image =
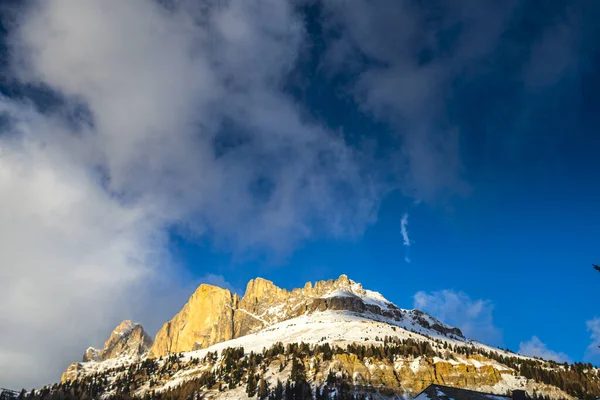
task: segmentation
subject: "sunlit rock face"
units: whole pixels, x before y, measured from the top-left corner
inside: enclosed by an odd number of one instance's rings
[[[268,326],[309,313],[330,310],[343,310],[391,319],[399,322],[405,320],[442,333],[463,337],[459,329],[446,326],[432,317],[418,311],[400,309],[388,301],[378,293],[365,290],[362,285],[351,280],[346,275],[342,275],[336,280],[319,281],[314,284],[307,282],[303,288],[297,288],[290,291],[278,287],[271,281],[259,278],[249,281],[242,299],[228,290],[204,284],[199,287],[181,311],[161,328],[150,351],[150,357],[158,357],[171,353],[182,352],[205,348],[220,342],[257,332]]]
[[[212,344],[228,340],[234,338],[234,313],[237,307],[239,300],[238,296],[225,289],[210,285],[204,284],[199,286],[182,310],[178,313],[168,322],[164,324],[157,334],[153,345],[149,353],[149,357],[159,357],[171,353],[188,351],[196,347],[206,347]]]

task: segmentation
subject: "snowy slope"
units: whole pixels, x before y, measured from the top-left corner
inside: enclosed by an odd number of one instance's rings
[[[412,339],[422,341],[431,341],[425,334],[432,338],[440,339],[454,345],[464,345],[468,343],[483,348],[507,355],[516,356],[515,354],[459,338],[453,338],[445,336],[436,331],[424,329],[420,325],[405,321],[400,322],[386,319],[377,315],[360,314],[347,311],[327,311],[317,312],[281,322],[265,328],[259,332],[216,344],[204,349],[183,353],[183,359],[188,361],[193,358],[202,358],[209,352],[220,352],[227,348],[243,347],[246,354],[252,352],[260,352],[278,342],[283,344],[294,343],[321,344],[326,343],[343,347],[351,343],[382,345],[385,336],[396,337],[400,339]],[[122,357],[100,362],[89,362],[81,364],[82,370],[88,375],[121,366],[126,366],[139,360],[133,357]],[[474,360],[460,360],[461,363],[478,366]],[[498,369],[504,369],[498,363],[489,362]]]

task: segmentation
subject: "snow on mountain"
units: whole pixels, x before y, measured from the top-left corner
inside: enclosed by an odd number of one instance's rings
[[[561,378],[551,378],[563,385],[575,375],[560,365],[521,356],[465,338],[460,330],[418,310],[401,309],[377,292],[366,289],[343,274],[336,280],[322,281],[289,291],[279,288],[269,281],[259,278],[249,281],[244,297],[240,298],[227,290],[208,285],[201,285],[181,311],[159,331],[153,344],[147,340],[141,326],[125,321],[113,331],[103,350],[88,349],[89,356],[85,362],[72,364],[63,376],[62,382],[81,381],[93,377],[102,376],[104,394],[117,393],[123,384],[133,394],[142,396],[151,391],[169,393],[174,399],[189,382],[206,381],[205,374],[213,374],[213,380],[219,381],[218,387],[205,387],[202,392],[208,398],[242,398],[240,377],[222,369],[226,353],[238,347],[237,362],[245,372],[239,372],[248,379],[251,370],[247,363],[257,354],[263,354],[261,373],[271,387],[275,386],[277,379],[288,380],[292,361],[300,356],[287,352],[302,343],[314,349],[326,344],[336,351],[334,356],[327,359],[322,355],[302,353],[302,362],[307,370],[308,382],[315,388],[326,385],[324,376],[334,371],[339,382],[350,379],[350,384],[371,392],[383,390],[395,394],[414,394],[430,383],[439,383],[503,394],[508,390],[519,389],[545,394],[553,398],[570,398],[569,394],[557,387],[521,375],[521,364],[527,363],[529,374],[533,371],[555,371]],[[591,393],[600,392],[600,373],[593,369],[587,386]],[[267,357],[265,350],[280,345],[286,347],[285,355]],[[394,348],[397,353],[386,355],[376,348]],[[222,391],[224,382],[228,388]]]

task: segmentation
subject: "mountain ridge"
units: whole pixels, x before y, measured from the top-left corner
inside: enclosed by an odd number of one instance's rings
[[[188,391],[211,398],[244,398],[240,388],[244,380],[252,380],[248,362],[259,364],[267,386],[274,387],[278,379],[291,380],[290,362],[297,360],[309,370],[307,383],[315,392],[333,382],[344,382],[369,393],[414,394],[432,383],[444,384],[502,394],[509,390],[522,389],[533,395],[541,393],[550,398],[571,398],[580,390],[566,385],[570,380],[585,382],[585,393],[600,393],[600,376],[596,368],[568,367],[549,361],[540,361],[488,346],[465,337],[459,329],[452,327],[421,311],[401,309],[377,292],[366,289],[342,274],[338,279],[306,283],[304,287],[288,290],[277,287],[273,282],[259,277],[249,281],[243,297],[217,286],[204,284],[199,286],[179,312],[159,330],[152,344],[139,353],[123,346],[123,354],[116,351],[106,352],[111,356],[98,357],[98,350],[82,362],[71,364],[61,379],[61,385],[70,385],[74,382],[103,381],[102,392],[114,395],[124,391],[142,397],[166,395],[179,399],[180,394]],[[124,321],[111,335],[102,352],[126,332],[133,332],[131,321]],[[243,370],[239,373],[224,367],[233,363]],[[329,378],[333,370],[337,378]],[[325,356],[329,350],[334,355]]]
[[[402,310],[386,299],[379,293],[364,289],[362,285],[351,280],[346,275],[342,275],[336,280],[319,281],[314,284],[307,282],[303,288],[297,288],[290,291],[277,287],[272,281],[261,278],[249,280],[242,298],[228,290],[211,285],[201,284],[179,312],[159,330],[149,354],[150,357],[159,357],[175,352],[197,350],[227,340],[233,339],[256,332],[273,324],[311,312],[332,309],[379,314],[399,321],[411,313],[426,328],[464,337],[460,329],[447,326],[434,318],[416,310]]]

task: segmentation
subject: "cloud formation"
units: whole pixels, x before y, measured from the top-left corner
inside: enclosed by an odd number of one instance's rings
[[[552,350],[548,348],[546,344],[541,341],[537,336],[533,336],[529,341],[521,342],[519,348],[518,353],[522,355],[541,358],[547,360],[553,360],[560,363],[565,362],[572,362],[566,353],[558,352]]]
[[[600,316],[586,322],[587,329],[590,333],[591,342],[586,350],[585,357],[587,359],[596,360],[600,358]]]
[[[323,29],[327,46],[321,67],[333,77],[348,79],[343,91],[357,104],[361,111],[390,126],[399,145],[395,157],[395,171],[403,181],[401,189],[410,196],[433,204],[454,195],[467,196],[472,188],[465,171],[468,163],[486,164],[495,161],[485,157],[493,149],[503,148],[511,155],[529,148],[528,139],[537,132],[537,118],[547,115],[549,105],[540,93],[554,87],[573,75],[580,65],[582,55],[574,54],[581,45],[581,27],[576,16],[584,13],[583,6],[554,1],[541,15],[539,8],[513,0],[492,3],[473,0],[454,0],[439,2],[396,1],[390,4],[384,0],[354,1],[333,0],[323,2]],[[543,145],[544,149],[556,148],[556,143],[549,139]],[[540,147],[538,135],[534,144]]]
[[[386,188],[373,172],[366,173],[357,153],[340,137],[305,117],[302,107],[285,93],[283,84],[306,38],[301,20],[287,1],[235,2],[219,5],[189,1],[164,3],[141,0],[97,2],[76,0],[57,2],[32,2],[12,10],[8,47],[12,69],[9,84],[35,90],[29,98],[0,98],[3,131],[0,137],[0,197],[2,220],[0,235],[1,290],[7,300],[0,305],[0,366],[5,380],[15,387],[39,385],[55,381],[70,361],[79,359],[83,348],[101,343],[108,329],[122,319],[135,317],[152,326],[169,318],[184,297],[180,291],[165,290],[165,281],[177,288],[176,270],[169,257],[165,236],[173,226],[194,238],[209,235],[215,245],[237,252],[289,252],[301,241],[312,236],[355,237],[374,221],[379,201]],[[158,298],[163,299],[156,313],[142,310]],[[38,94],[51,93],[51,100]]]
[[[30,136],[37,132],[51,133],[62,126],[34,113],[22,114],[23,110],[8,110],[13,106],[1,98],[0,108],[22,118],[22,129],[14,140],[4,138],[0,140],[0,230],[0,262],[2,266],[0,284],[4,299],[0,304],[0,370],[6,383],[19,387],[56,381],[60,368],[80,358],[82,349],[102,341],[106,330],[121,316],[134,313],[136,295],[140,295],[159,265],[169,259],[164,252],[164,235],[155,229],[152,222],[145,219],[146,214],[140,206],[119,204],[83,170],[50,144],[41,143]],[[168,266],[162,270],[168,274]]]
[[[489,300],[477,299],[471,299],[466,293],[449,290],[444,290],[429,293],[422,291],[417,292],[413,297],[413,308],[429,313],[442,321],[452,326],[460,328],[465,336],[471,338],[491,344],[498,345],[502,345],[502,333],[500,329],[495,326],[493,319],[493,305]]]

